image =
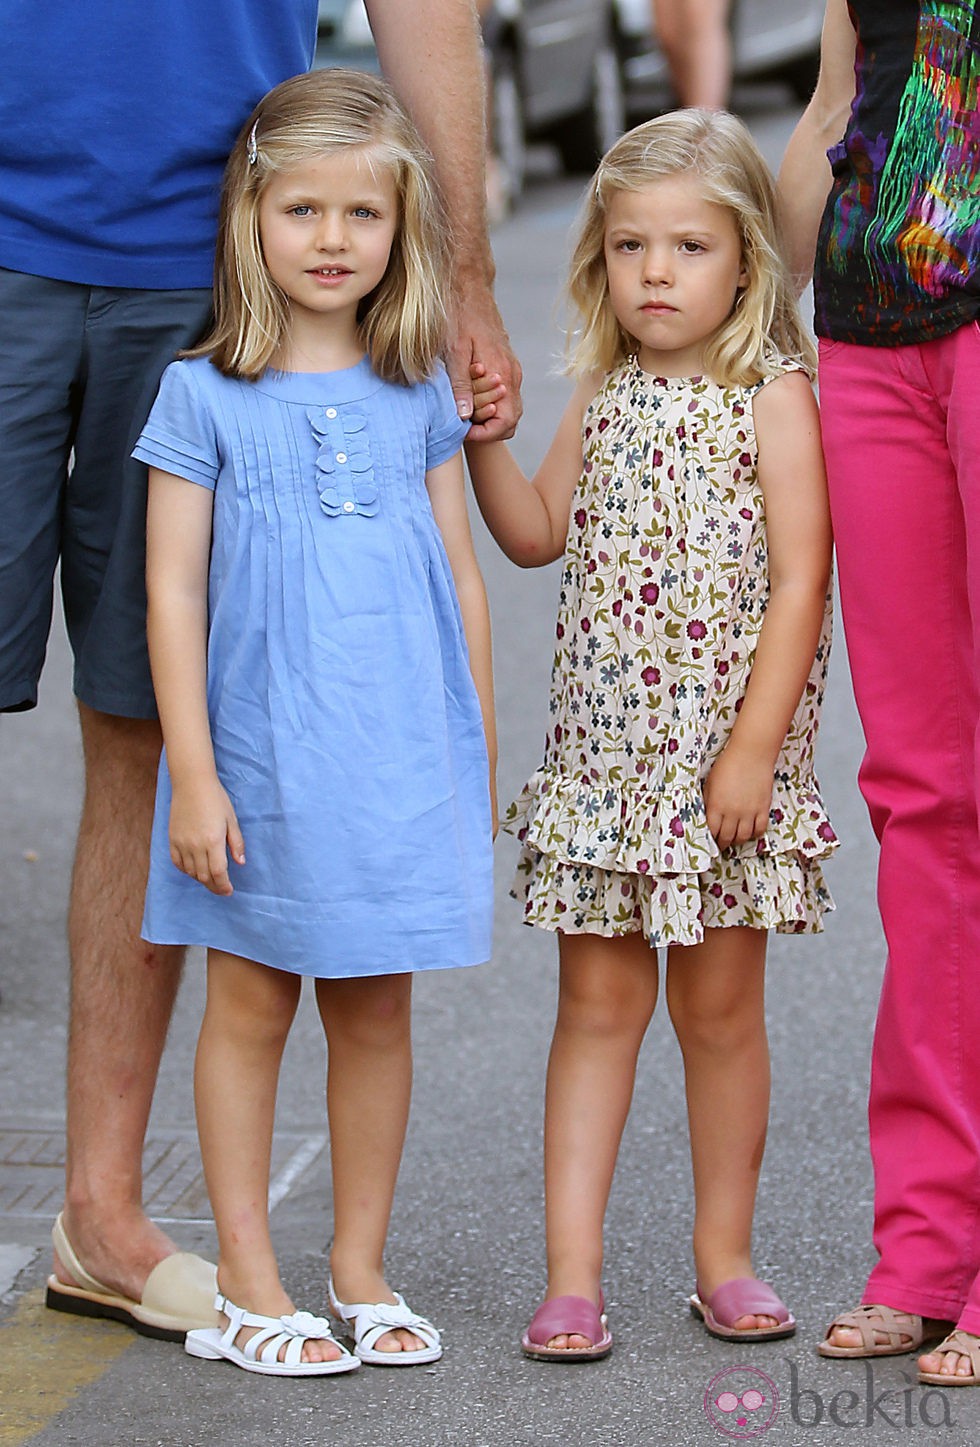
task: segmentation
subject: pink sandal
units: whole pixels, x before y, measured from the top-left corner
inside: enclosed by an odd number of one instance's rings
[[[538,1308],[522,1338],[522,1349],[527,1356],[536,1360],[574,1362],[598,1360],[608,1355],[614,1341],[608,1329],[602,1293],[598,1307],[586,1298],[568,1295],[548,1299]],[[549,1347],[548,1342],[557,1335],[574,1335],[587,1337],[593,1345],[587,1347],[565,1348]]]
[[[692,1312],[701,1318],[708,1332],[715,1337],[736,1342],[746,1342],[776,1339],[792,1335],[796,1328],[796,1321],[771,1287],[755,1278],[737,1278],[723,1284],[708,1298],[703,1297],[699,1286],[690,1300]],[[775,1318],[778,1325],[745,1330],[735,1328],[734,1322],[744,1315],[761,1315]]]

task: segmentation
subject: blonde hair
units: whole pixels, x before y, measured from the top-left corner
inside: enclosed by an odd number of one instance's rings
[[[746,385],[778,372],[780,357],[797,361],[813,375],[816,364],[816,349],[801,319],[783,256],[772,175],[746,127],[730,113],[691,108],[657,117],[626,133],[602,158],[583,205],[569,272],[568,296],[580,322],[569,338],[569,371],[579,375],[598,370],[606,372],[637,351],[638,343],[618,322],[610,303],[604,253],[606,222],[611,197],[618,192],[635,191],[668,177],[686,174],[697,176],[705,199],[728,209],[737,225],[747,280],[729,317],[704,347],[704,370],[718,383]]]
[[[185,356],[208,356],[222,373],[255,381],[279,354],[288,336],[290,304],[265,267],[259,228],[260,203],[272,176],[350,146],[370,148],[372,161],[391,170],[397,195],[398,223],[385,276],[373,292],[362,300],[358,318],[359,333],[376,374],[386,380],[412,384],[429,376],[445,340],[447,320],[448,225],[430,173],[432,161],[415,128],[386,84],[375,76],[342,69],[312,71],[280,83],[259,102],[237,138],[226,168],[222,190],[215,264],[215,320],[209,335]]]

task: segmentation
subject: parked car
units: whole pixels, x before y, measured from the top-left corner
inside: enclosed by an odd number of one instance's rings
[[[497,0],[487,31],[491,64],[491,119],[495,148],[500,158],[511,198],[516,198],[524,183],[527,144],[544,140],[555,145],[567,170],[587,172],[625,128],[622,55],[614,0]],[[376,68],[377,64],[363,0],[321,0],[316,64]]]

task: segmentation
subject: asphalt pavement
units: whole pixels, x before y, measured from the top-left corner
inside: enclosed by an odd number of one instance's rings
[[[68,996],[64,914],[80,791],[80,762],[66,647],[56,624],[39,709],[0,723],[0,1447],[141,1444],[163,1447],[257,1447],[268,1442],[299,1447],[505,1447],[525,1443],[698,1446],[762,1437],[773,1447],[900,1443],[969,1447],[980,1441],[980,1392],[927,1391],[914,1385],[913,1358],[827,1363],[813,1349],[831,1315],[857,1301],[871,1262],[871,1186],[865,1123],[869,1043],[884,951],[874,905],[874,846],[853,780],[862,747],[838,633],[818,759],[825,796],[844,844],[827,872],[839,908],[821,937],[772,939],[768,1002],[774,1073],[772,1123],[757,1212],[756,1267],[789,1302],[800,1324],[793,1340],[748,1348],[711,1340],[689,1314],[691,1189],[679,1051],[661,1011],[650,1029],[608,1216],[605,1287],[615,1348],[606,1362],[573,1368],[526,1362],[517,1343],[544,1286],[540,1147],[543,1077],[555,1003],[554,940],[522,926],[508,889],[516,847],[507,835],[497,842],[498,905],[494,961],[478,969],[424,976],[417,981],[415,1098],[388,1255],[389,1278],[443,1329],[447,1354],[434,1368],[370,1370],[322,1381],[269,1380],[187,1357],[179,1347],[137,1338],[122,1327],[50,1314],[41,1304],[63,1171],[63,1067]],[[515,448],[527,467],[541,459],[566,396],[555,302],[580,187],[542,173],[519,212],[495,232],[501,305],[526,372],[526,415]],[[322,1098],[325,1052],[309,997],[286,1052],[273,1173],[274,1227],[287,1285],[304,1308],[322,1310],[330,1205]],[[557,567],[520,574],[479,535],[494,619],[503,801],[512,796],[540,759],[557,592]],[[146,1150],[149,1207],[184,1248],[213,1252],[214,1238],[194,1140],[191,1065],[202,1000],[202,958],[192,953],[165,1058]],[[771,161],[777,162],[795,114],[778,93],[747,95],[744,109]]]

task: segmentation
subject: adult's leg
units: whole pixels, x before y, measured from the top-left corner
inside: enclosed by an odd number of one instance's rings
[[[79,705],[86,783],[69,907],[69,943],[72,960],[71,1014],[68,1055],[66,1234],[89,1273],[129,1298],[140,1299],[148,1272],[175,1249],[164,1233],[144,1216],[142,1205],[142,1147],[156,1079],[181,970],[182,950],[143,943],[140,928],[148,865],[148,848],[160,744],[159,726],[153,721],[115,718]],[[72,1278],[56,1258],[55,1274],[68,1284]]]
[[[302,982],[298,976],[213,949],[208,954],[208,992],[195,1066],[195,1098],[203,1164],[219,1240],[218,1287],[223,1296],[246,1311],[272,1317],[292,1314],[296,1308],[282,1286],[269,1232],[268,1194],[276,1096],[282,1054],[300,996]],[[302,1361],[330,1361],[341,1355],[337,1344],[312,1338],[303,1346]],[[240,1348],[258,1329],[244,1326],[236,1339]]]
[[[52,614],[53,583],[61,545],[62,509],[77,412],[76,398],[83,359],[87,288],[0,269],[0,313],[3,317],[3,344],[0,348],[0,575],[0,710],[21,710],[35,706]]]
[[[65,498],[61,574],[65,619],[75,660],[74,689],[77,697],[95,711],[131,718],[154,718],[156,713],[146,642],[145,552],[147,468],[130,456],[156,395],[161,374],[180,349],[198,339],[210,312],[210,293],[198,289],[156,292],[93,289],[85,330],[85,380],[74,443],[74,465]]]
[[[544,1139],[548,1298],[572,1294],[598,1303],[603,1259],[603,1224],[620,1144],[632,1097],[638,1053],[656,1005],[659,979],[657,954],[640,933],[611,939],[592,935],[564,934],[559,938],[560,970],[558,1010],[547,1072]],[[556,1336],[547,1345],[559,1348],[587,1347],[594,1344],[575,1334]]]
[[[732,60],[729,21],[730,0],[652,0],[654,30],[667,57],[678,100],[682,106],[701,106],[720,110],[729,104],[732,79]]]
[[[412,975],[408,974],[317,981],[317,998],[328,1046],[327,1094],[334,1201],[334,1237],[331,1249],[331,1270],[338,1300],[350,1303],[393,1303],[395,1298],[384,1276],[384,1251],[408,1121],[412,1083],[411,1011]],[[375,1344],[380,1351],[421,1350],[427,1343],[407,1330],[384,1333]]]
[[[936,351],[942,366],[933,365],[931,351],[926,354],[926,363],[947,400],[947,437],[966,517],[966,541],[972,618],[980,620],[980,422],[976,401],[980,393],[980,328],[975,324],[963,328]],[[966,1056],[972,1054],[980,1023],[976,1000],[978,992],[977,961],[964,961],[968,995],[956,1003],[961,1011],[953,1044],[958,1056],[961,1107],[965,1116],[964,1130],[972,1133],[977,1174],[980,1178],[980,1083]],[[973,1227],[971,1262],[975,1272],[956,1326],[974,1337],[980,1337],[980,1205],[980,1180],[976,1179],[971,1198],[964,1206]],[[949,1375],[972,1376],[970,1358],[954,1350],[928,1354],[919,1360],[921,1370]],[[980,680],[980,628],[976,628],[978,648],[974,676]],[[976,742],[980,751],[980,730]]]
[[[873,349],[834,344],[824,348],[821,365],[821,400],[844,623],[855,693],[868,745],[859,778],[880,846],[878,897],[888,950],[873,1047],[869,1117],[875,1178],[875,1244],[880,1254],[863,1299],[927,1317],[957,1319],[977,1268],[978,1132],[975,1076],[970,1057],[980,1024],[976,963],[980,956],[980,839],[977,822],[976,728],[980,710],[977,682],[980,564],[975,542],[980,526],[980,487],[962,488],[948,438],[948,383],[939,364],[947,345],[932,342],[921,348]],[[835,1345],[858,1345],[855,1332],[836,1331]]]
[[[766,934],[747,928],[707,929],[702,945],[670,948],[665,995],[684,1061],[695,1200],[693,1246],[699,1294],[710,1297],[725,1281],[752,1276],[751,1241],[757,1186],[764,1152],[769,1116],[770,1072],[764,1001]],[[733,1323],[742,1331],[778,1325],[773,1317],[747,1315]]]
[[[149,1271],[176,1248],[146,1217],[141,1204],[143,1138],[182,963],[179,950],[143,944],[140,934],[160,736],[155,720],[145,638],[145,594],[142,580],[145,528],[145,470],[129,462],[129,451],[155,392],[158,377],[178,348],[197,337],[209,310],[206,292],[91,292],[84,318],[84,387],[79,384],[72,473],[63,504],[62,587],[70,638],[75,653],[86,782],[69,911],[72,981],[67,1114],[68,1133],[65,1229],[76,1253],[92,1276],[139,1300]],[[64,1263],[55,1261],[56,1276],[70,1283]]]

